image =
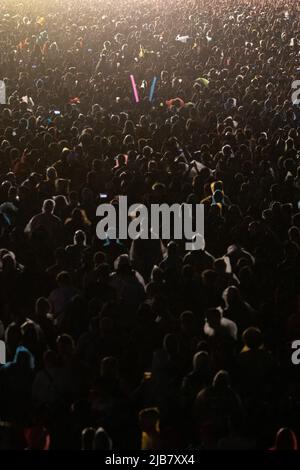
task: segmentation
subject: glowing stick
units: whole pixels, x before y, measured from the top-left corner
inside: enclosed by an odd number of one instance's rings
[[[151,102],[153,98],[155,87],[157,79],[157,77],[154,77],[152,81],[151,87],[150,90],[149,101]]]
[[[0,104],[6,104],[6,86],[4,81],[2,80],[0,80]]]
[[[130,77],[132,85],[134,95],[136,103],[137,102],[139,102],[139,98],[137,89],[134,77],[133,75],[130,75]]]

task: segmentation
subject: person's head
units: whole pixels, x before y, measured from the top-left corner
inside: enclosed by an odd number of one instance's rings
[[[102,377],[104,377],[110,379],[116,379],[118,375],[118,364],[116,358],[111,356],[107,356],[109,357],[104,357],[101,361],[100,372]]]
[[[168,333],[170,334],[165,335],[163,342],[163,347],[166,352],[171,356],[172,356],[178,352],[178,343],[176,335],[174,334]]]
[[[168,251],[168,255],[171,256],[175,256],[177,253],[177,246],[176,242],[172,241],[168,243],[167,247]]]
[[[42,317],[51,312],[51,307],[49,302],[47,298],[45,297],[41,297],[39,298],[38,298],[35,304],[35,312],[37,317]]]
[[[210,269],[207,269],[203,271],[201,275],[203,286],[210,289],[213,288],[215,283],[217,274],[216,273],[214,270]]]
[[[42,212],[48,214],[52,214],[54,210],[55,206],[55,202],[51,199],[48,199],[44,201],[42,209]]]
[[[14,322],[11,322],[7,327],[5,331],[5,342],[7,346],[8,351],[13,354],[15,351],[17,347],[21,342],[21,336],[22,338],[21,330],[20,326]]]
[[[114,330],[114,322],[113,318],[106,316],[102,317],[100,317],[99,322],[99,330],[101,334],[101,337],[108,338],[110,337]]]
[[[72,212],[72,220],[76,223],[81,223],[83,221],[83,217],[82,212],[79,208],[74,208]]]
[[[164,277],[164,273],[163,270],[156,265],[155,265],[152,270],[151,275],[151,280],[158,283],[162,282]]]
[[[16,186],[11,186],[9,189],[8,193],[8,197],[9,201],[15,201],[18,195],[18,191]]]
[[[229,286],[224,290],[223,295],[222,294],[226,306],[228,307],[236,305],[240,302],[241,298],[239,289],[235,286]]]
[[[120,273],[124,274],[125,273],[131,272],[131,266],[129,257],[127,254],[123,254],[119,256],[115,263],[117,272]]]
[[[2,268],[3,272],[9,273],[10,272],[14,272],[16,269],[16,261],[14,256],[12,252],[9,252],[5,254],[4,255],[2,258]]]
[[[181,313],[180,318],[180,323],[181,329],[184,333],[189,334],[194,333],[195,329],[195,318],[193,312],[189,311],[185,311]]]
[[[68,202],[66,196],[62,195],[56,195],[58,196],[54,196],[55,206],[55,211],[56,213],[61,211],[65,210],[68,205]]]
[[[116,161],[118,166],[124,166],[126,163],[126,158],[124,154],[119,154],[118,156],[117,154]]]
[[[46,175],[47,179],[52,182],[56,182],[55,181],[57,177],[57,172],[55,168],[53,167],[49,167],[48,169],[47,167]]]
[[[258,328],[254,327],[249,327],[243,332],[242,337],[244,343],[247,348],[251,350],[257,350],[263,346],[263,339],[261,331]]]
[[[222,274],[226,272],[226,263],[224,259],[225,258],[219,258],[214,261],[214,267],[215,271],[219,274]]]
[[[57,356],[55,352],[54,351],[49,349],[50,350],[45,351],[45,352],[43,355],[43,359],[44,367],[45,369],[49,369],[53,368],[57,366]]]
[[[25,439],[29,450],[49,450],[50,444],[50,436],[46,429],[42,426],[41,425],[37,425],[31,427],[24,430]]]
[[[213,386],[216,390],[221,391],[223,391],[229,388],[230,386],[230,377],[227,371],[223,370],[219,370],[214,377],[213,382]]]
[[[14,363],[15,363],[21,368],[28,371],[34,369],[34,359],[32,355],[26,347],[22,346],[18,346],[15,353],[14,359]]]
[[[99,251],[95,253],[93,257],[93,260],[95,268],[96,268],[101,264],[106,263],[106,256],[104,252],[100,251]]]
[[[56,340],[58,354],[63,357],[67,357],[68,356],[73,355],[75,347],[74,341],[72,337],[70,335],[66,334],[61,334],[63,335],[58,336],[57,341]]]
[[[158,431],[159,429],[159,410],[156,408],[148,408],[141,410],[139,414],[139,419],[140,427],[143,432],[150,433],[150,434]]]
[[[273,216],[280,217],[281,215],[281,203],[278,201],[273,201],[271,205],[271,208]]]
[[[85,246],[86,244],[86,235],[84,231],[82,230],[77,230],[74,235],[74,245],[78,245]]]
[[[222,191],[220,190],[215,190],[212,197],[212,203],[217,205],[218,204],[222,204],[224,200],[224,195]]]
[[[204,370],[208,368],[209,364],[209,356],[207,352],[205,351],[199,351],[193,355],[193,371],[195,372],[199,372]]]
[[[212,308],[210,309],[209,309],[206,316],[207,320],[207,322],[212,329],[215,329],[219,327],[221,322],[222,314],[219,308]]]
[[[284,451],[291,450],[298,450],[298,443],[296,435],[290,428],[285,427],[280,429],[279,430],[276,435],[275,444],[273,449],[276,450],[286,450]]]
[[[219,180],[220,181],[216,181],[212,183],[211,183],[210,187],[212,194],[216,191],[218,190],[222,192],[223,194],[223,182]],[[230,146],[226,146],[224,147],[228,147]],[[231,153],[231,149],[230,147],[230,151]]]
[[[22,337],[23,344],[27,345],[30,349],[30,346],[35,345],[38,341],[38,336],[36,327],[34,322],[30,320],[27,320],[21,325],[21,329]]]
[[[137,317],[139,321],[142,325],[147,325],[155,320],[152,312],[151,307],[148,302],[144,302],[140,304],[137,311]]]
[[[90,427],[83,429],[81,435],[81,450],[93,450],[94,446],[95,430],[94,428]]]
[[[165,184],[158,182],[156,182],[152,187],[152,193],[154,198],[158,201],[160,201],[164,196],[166,192],[166,188]]]
[[[297,243],[289,240],[284,242],[284,250],[286,258],[290,259],[291,260],[297,259],[297,257],[299,254],[300,248]]]
[[[61,271],[56,277],[56,281],[58,285],[60,288],[64,288],[70,285],[71,283],[71,278],[70,274],[66,271]]]
[[[69,197],[69,201],[71,206],[74,207],[78,205],[79,199],[79,195],[77,191],[73,190],[71,192],[70,190]]]
[[[112,450],[113,446],[112,440],[111,439],[105,430],[101,427],[99,427],[96,431],[94,437],[93,446],[93,450],[100,450],[107,451]]]
[[[55,260],[57,264],[62,265],[66,262],[66,252],[64,247],[57,247],[54,254],[55,256]]]
[[[102,263],[96,266],[98,267],[94,269],[97,277],[97,280],[101,282],[109,282],[110,268],[109,264],[107,263]]]
[[[184,264],[186,265],[182,266],[181,272],[182,278],[184,281],[189,283],[190,282],[194,279],[194,268],[192,264]]]
[[[298,227],[294,226],[290,227],[288,232],[289,240],[295,242],[299,245],[300,239],[300,231]]]

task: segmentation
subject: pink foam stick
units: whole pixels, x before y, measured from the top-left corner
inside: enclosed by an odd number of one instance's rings
[[[134,95],[136,103],[137,102],[139,102],[139,98],[137,88],[134,77],[133,75],[130,75],[130,77],[132,85]]]

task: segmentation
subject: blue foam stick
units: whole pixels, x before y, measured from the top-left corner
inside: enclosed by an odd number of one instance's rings
[[[154,77],[152,81],[151,87],[150,90],[149,101],[151,102],[153,98],[155,87],[157,79],[157,77]]]

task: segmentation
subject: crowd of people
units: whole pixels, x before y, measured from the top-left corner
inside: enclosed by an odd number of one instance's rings
[[[0,0],[0,79],[4,81],[7,101],[0,108],[0,334],[6,345],[6,363],[0,367],[0,449],[297,449],[300,432],[300,367],[291,363],[292,341],[300,339],[300,107],[292,101],[292,82],[300,78],[300,6],[295,0],[35,0]],[[129,203],[205,204],[205,238],[202,249],[186,252],[184,240],[126,240],[107,237],[104,241],[96,237],[96,209],[103,201],[118,207],[119,195],[126,195]],[[134,96],[130,75],[135,78],[139,101]],[[152,101],[148,98],[153,78],[157,77]]]

